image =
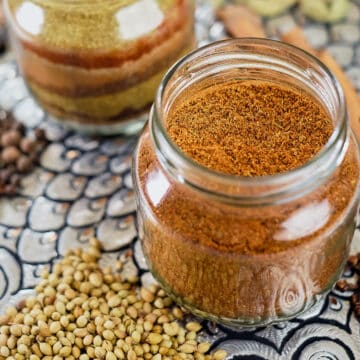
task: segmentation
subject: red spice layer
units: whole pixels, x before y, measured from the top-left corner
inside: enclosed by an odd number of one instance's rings
[[[189,20],[188,2],[184,0],[178,0],[173,9],[169,10],[167,14],[176,14],[176,16],[167,15],[164,21],[155,32],[150,35],[141,38],[130,42],[122,48],[104,52],[100,51],[86,51],[79,49],[73,52],[60,50],[55,48],[51,48],[42,44],[28,40],[26,35],[24,34],[16,27],[21,43],[25,48],[38,54],[38,55],[56,63],[82,67],[88,69],[110,67],[117,67],[125,62],[137,59],[171,37],[173,33],[182,28],[186,22],[193,20]]]

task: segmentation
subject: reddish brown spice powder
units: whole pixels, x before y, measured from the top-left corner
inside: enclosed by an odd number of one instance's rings
[[[333,175],[310,193],[285,203],[258,207],[235,206],[214,199],[176,181],[163,170],[158,161],[149,132],[145,132],[140,140],[137,156],[137,169],[140,193],[145,202],[139,209],[139,227],[145,254],[149,260],[152,270],[162,284],[182,302],[206,315],[246,322],[261,323],[293,315],[309,307],[318,297],[326,292],[340,275],[347,256],[355,225],[357,187],[359,182],[359,161],[355,144],[351,139],[346,156]],[[302,166],[321,150],[332,134],[333,126],[329,115],[313,97],[305,92],[270,83],[252,82],[234,83],[217,85],[199,92],[188,92],[171,108],[166,120],[167,132],[183,152],[199,163],[211,169],[234,175],[253,176],[281,173]],[[162,198],[153,197],[154,179],[161,179],[158,187],[168,184]]]
[[[172,140],[191,158],[210,169],[229,174],[247,176],[257,176],[281,173],[298,167],[310,160],[327,142],[333,131],[333,125],[329,116],[319,103],[312,97],[304,92],[297,91],[270,83],[249,81],[215,85],[182,102],[170,111],[166,121],[167,129]]]

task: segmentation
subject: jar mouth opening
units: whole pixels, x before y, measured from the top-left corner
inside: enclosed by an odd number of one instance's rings
[[[150,117],[153,121],[153,125],[161,136],[155,136],[154,140],[159,146],[159,140],[167,142],[166,153],[161,155],[169,158],[170,163],[174,161],[185,166],[190,169],[195,169],[211,179],[217,179],[223,183],[230,184],[257,185],[274,184],[277,182],[282,183],[289,179],[294,179],[309,171],[309,168],[313,167],[332,150],[339,140],[347,132],[348,122],[343,91],[338,81],[327,67],[319,60],[311,54],[295,46],[274,40],[257,38],[243,38],[237,39],[223,40],[209,44],[190,53],[181,59],[171,67],[164,77],[156,96],[152,115]],[[201,57],[206,55],[210,57],[209,51],[214,54],[217,50],[219,54],[229,46],[237,46],[239,54],[242,47],[253,46],[257,46],[268,49],[275,48],[279,51],[283,51],[288,53],[292,53],[308,62],[309,66],[314,66],[321,70],[327,78],[328,86],[331,87],[338,103],[337,116],[334,122],[334,130],[327,142],[316,155],[300,166],[286,172],[269,175],[248,177],[220,172],[211,169],[195,161],[183,152],[175,143],[168,134],[165,122],[162,115],[163,98],[168,84],[176,72],[186,69],[188,63]],[[309,69],[303,69],[304,72]]]

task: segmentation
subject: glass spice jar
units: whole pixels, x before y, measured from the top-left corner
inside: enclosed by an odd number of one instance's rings
[[[18,63],[28,86],[35,98],[44,109],[68,126],[86,132],[109,134],[116,132],[131,133],[138,131],[143,126],[135,121],[148,109],[153,101],[156,90],[166,70],[177,60],[195,47],[193,5],[193,0],[67,0],[63,1],[49,0],[5,0],[5,10],[11,30],[11,36]]]
[[[177,63],[165,76],[158,91],[148,124],[139,140],[134,156],[133,176],[137,198],[138,228],[145,256],[153,274],[171,296],[191,312],[220,323],[238,326],[264,325],[292,318],[306,311],[326,295],[340,276],[345,265],[356,224],[359,198],[359,150],[357,142],[350,130],[343,93],[338,83],[326,67],[310,55],[297,48],[276,41],[253,39],[235,39],[212,44],[190,54]],[[185,98],[213,84],[220,84],[233,79],[261,80],[301,89],[318,101],[329,114],[333,127],[330,138],[316,156],[296,169],[272,175],[251,177],[231,175],[211,170],[195,162],[176,145],[169,135],[165,122],[171,108],[181,96]],[[244,251],[243,243],[249,244]]]

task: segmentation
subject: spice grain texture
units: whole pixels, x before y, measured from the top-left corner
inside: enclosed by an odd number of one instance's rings
[[[304,92],[299,92],[273,84],[253,81],[254,82],[236,82],[232,84],[223,84],[212,86],[196,95],[184,94],[187,100],[175,106],[168,115],[166,124],[169,135],[178,146],[191,158],[208,168],[225,173],[244,176],[253,176],[270,175],[284,172],[297,168],[308,161],[319,152],[329,139],[333,131],[333,125],[329,116],[321,106],[310,96]]]

